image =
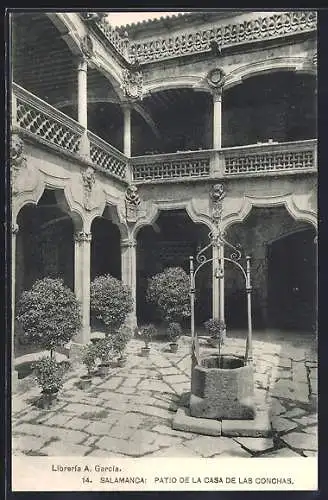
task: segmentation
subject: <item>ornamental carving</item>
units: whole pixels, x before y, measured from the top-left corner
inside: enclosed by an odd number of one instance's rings
[[[149,40],[142,40],[130,44],[129,51],[130,60],[136,56],[141,63],[148,63],[155,61],[209,51],[214,47],[218,54],[226,47],[232,47],[243,43],[259,41],[284,37],[301,33],[315,31],[317,28],[317,16],[315,11],[288,11],[254,19],[244,20],[240,23],[228,24],[222,24],[197,31],[175,34],[166,38],[160,38]]]
[[[138,99],[142,98],[143,90],[143,75],[141,71],[131,71],[123,68],[123,78],[121,87],[123,91],[126,96],[132,99]]]
[[[85,171],[82,172],[82,176],[84,191],[84,206],[87,211],[91,210],[91,202],[90,204],[91,199],[92,189],[95,183],[95,172],[93,168],[92,167],[88,167]]]
[[[210,195],[212,202],[212,216],[215,221],[221,221],[222,219],[223,201],[225,197],[225,192],[223,184],[215,184],[212,188]]]
[[[74,237],[75,241],[79,243],[84,242],[91,242],[92,236],[92,234],[91,233],[83,232],[83,231],[75,234]]]
[[[107,15],[106,13],[92,12],[84,12],[80,14],[84,20],[90,22],[101,22]]]
[[[86,58],[90,58],[92,57],[94,53],[93,44],[92,40],[89,34],[86,34],[81,41],[81,45],[80,45],[82,53],[83,53]]]
[[[13,134],[11,140],[11,148],[10,152],[11,166],[11,181],[12,193],[15,194],[17,193],[17,185],[16,187],[18,172],[19,174],[20,169],[26,165],[26,158],[23,153],[24,153],[24,142],[17,134]]]
[[[133,223],[137,221],[138,213],[138,209],[140,205],[140,198],[139,196],[137,187],[134,185],[130,185],[127,189],[125,195],[126,216],[127,222],[131,222]]]
[[[224,84],[225,74],[223,69],[221,68],[213,68],[215,69],[210,70],[206,78],[209,86],[214,89],[222,89],[222,88]]]

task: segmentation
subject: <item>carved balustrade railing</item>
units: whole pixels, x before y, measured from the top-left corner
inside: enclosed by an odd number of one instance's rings
[[[84,128],[74,120],[13,82],[13,125],[22,129],[26,133],[33,136],[37,136],[41,140],[54,145],[61,149],[74,153],[79,152],[80,143]]]
[[[317,28],[317,17],[316,12],[310,11],[290,11],[272,14],[265,16],[228,24],[222,24],[197,31],[187,31],[183,33],[177,33],[167,37],[156,38],[129,43],[129,55],[130,59],[136,59],[141,63],[147,63],[169,58],[209,51],[214,41],[220,50],[229,47],[246,43],[278,38],[301,33],[315,31]]]
[[[61,151],[70,153],[79,156],[81,139],[85,133],[85,129],[79,123],[18,85],[13,83],[12,121],[14,129],[21,130],[24,134],[35,138],[41,142],[54,146]],[[126,180],[128,173],[128,158],[123,154],[112,146],[91,132],[87,132],[90,144],[90,153],[89,157],[83,156],[84,161],[86,161],[115,177]]]
[[[115,148],[107,143],[103,140],[88,130],[88,135],[90,142],[90,155],[92,163],[97,166],[113,175],[122,179],[125,179],[127,174],[127,168],[128,162],[127,157]]]
[[[105,38],[109,43],[121,56],[127,60],[129,59],[129,40],[127,34],[122,34],[116,29],[112,28],[110,24],[103,18],[95,20],[95,25],[101,32]]]
[[[158,154],[135,157],[131,159],[133,180],[135,183],[149,181],[163,181],[181,179],[210,177],[211,158],[213,154],[213,150],[201,150],[203,151],[182,152],[163,154]]]
[[[314,138],[313,140],[298,141],[282,143],[270,143],[260,144],[231,148],[226,148],[222,150],[224,161],[224,177],[234,176],[263,175],[282,173],[293,173],[300,172],[315,171],[317,167],[317,142]]]

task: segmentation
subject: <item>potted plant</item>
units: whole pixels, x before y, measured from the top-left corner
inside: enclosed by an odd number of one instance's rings
[[[169,344],[171,352],[176,353],[178,349],[178,343],[177,341],[181,335],[182,331],[180,324],[177,322],[170,322],[167,329],[167,333],[170,341],[170,344]]]
[[[94,369],[96,364],[97,350],[94,344],[90,343],[85,346],[82,352],[82,363],[86,366],[87,370],[87,374],[80,377],[80,386],[83,390],[91,386],[92,377],[92,373]]]
[[[98,366],[98,371],[99,375],[103,377],[107,375],[111,365],[111,361],[112,347],[109,337],[104,337],[106,338],[99,339],[97,343],[93,346],[95,347],[96,358],[100,359],[100,363]]]
[[[55,359],[48,356],[44,356],[37,361],[33,366],[36,380],[42,391],[42,396],[40,402],[41,406],[45,409],[49,409],[57,399],[58,392],[62,388],[65,369],[61,364],[57,363]]]
[[[166,269],[162,272],[153,276],[149,281],[146,296],[147,300],[153,303],[158,310],[162,318],[166,324],[173,322],[180,322],[191,315],[190,304],[190,283],[188,275],[182,268],[176,267],[171,267]]]
[[[131,290],[119,280],[108,274],[106,275],[96,277],[91,284],[90,291],[90,305],[92,314],[99,320],[100,320],[106,331],[106,335],[110,336],[115,334],[124,323],[128,315],[132,310],[133,302]]]
[[[220,354],[221,347],[224,342],[226,331],[226,326],[224,320],[212,318],[204,323],[204,325],[209,335],[207,340],[210,345],[219,349],[219,358]]]
[[[127,358],[125,354],[125,350],[128,342],[132,337],[132,333],[131,329],[126,325],[122,325],[115,334],[112,335],[111,339],[112,349],[114,353],[117,357],[117,362],[118,366],[123,367],[126,362]]]
[[[145,345],[141,349],[141,356],[145,357],[149,357],[150,349],[149,345],[156,333],[156,329],[154,325],[153,324],[149,324],[144,326],[140,329],[140,335],[143,340]]]
[[[23,292],[18,303],[17,310],[17,319],[22,327],[24,336],[27,341],[50,351],[50,357],[53,358],[56,348],[65,346],[79,330],[81,326],[81,319],[79,303],[72,290],[65,285],[62,279],[46,277],[35,282],[30,290]]]

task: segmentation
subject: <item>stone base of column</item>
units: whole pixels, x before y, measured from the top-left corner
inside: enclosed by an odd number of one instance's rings
[[[19,378],[18,380],[18,371],[14,369],[12,371],[11,383],[12,389],[12,394],[14,394],[17,390]]]

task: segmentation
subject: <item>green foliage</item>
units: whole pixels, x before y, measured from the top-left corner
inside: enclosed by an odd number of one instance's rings
[[[180,324],[177,322],[172,322],[168,324],[167,333],[169,338],[172,343],[176,342],[179,337],[181,336],[182,332],[182,330]]]
[[[110,339],[108,337],[104,337],[106,338],[99,339],[95,345],[94,346],[95,348],[96,358],[99,358],[102,363],[108,363],[110,360],[112,352],[112,347]]]
[[[139,333],[141,337],[144,341],[146,347],[148,347],[154,336],[156,335],[157,331],[156,327],[152,324],[147,324],[149,325],[146,325],[141,328]]]
[[[94,344],[88,344],[83,348],[82,357],[82,363],[86,366],[88,373],[89,374],[90,374],[96,363],[97,353],[96,345]]]
[[[125,325],[122,325],[118,330],[116,333],[111,336],[111,345],[113,350],[116,355],[122,356],[125,350],[126,346],[128,342],[132,337],[132,329]]]
[[[61,389],[63,385],[63,381],[65,370],[64,366],[59,364],[52,358],[48,356],[44,356],[37,361],[33,366],[35,370],[36,380],[38,384],[41,388],[43,392],[48,392],[50,393],[55,392]]]
[[[124,322],[129,312],[131,312],[133,304],[132,295],[130,289],[119,280],[109,275],[104,275],[95,278],[91,284],[90,297],[91,312],[105,325],[107,333],[114,333]]]
[[[182,268],[176,267],[166,268],[162,273],[160,273],[149,279],[146,298],[150,302],[154,303],[157,307],[163,319],[167,322],[178,322],[191,315],[190,304],[190,289],[189,278],[187,274]]]
[[[23,292],[19,301],[17,309],[17,318],[23,329],[23,336],[27,341],[38,345],[50,351],[69,342],[72,338],[79,330],[81,326],[81,320],[79,304],[74,294],[64,283],[62,279],[55,279],[46,277],[35,282],[30,290]]]
[[[213,339],[217,340],[219,344],[223,344],[225,335],[225,331],[226,327],[224,321],[218,319],[212,318],[210,319],[204,323],[204,325],[209,334]]]

